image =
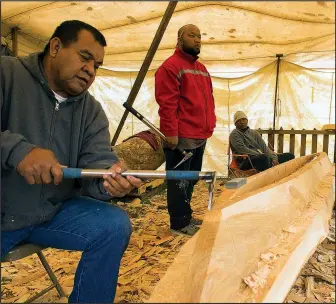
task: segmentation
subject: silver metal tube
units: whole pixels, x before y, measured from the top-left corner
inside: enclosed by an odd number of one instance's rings
[[[165,179],[167,176],[167,171],[163,171],[145,170],[140,171],[134,170],[127,170],[120,175],[125,176],[132,176],[140,178],[151,179]],[[214,172],[199,171],[199,179],[202,180],[212,180],[213,178]]]
[[[166,171],[162,171],[146,170],[136,171],[138,170],[128,170],[126,171],[121,173],[122,176],[132,176],[144,179],[165,179],[166,177]]]
[[[166,179],[167,175],[166,171],[144,170],[139,171],[135,170],[128,170],[121,173],[122,176],[132,176],[143,179]],[[110,170],[102,169],[83,169],[81,172],[81,176],[84,177],[101,177],[104,175],[108,175],[112,174]],[[209,171],[200,171],[199,174],[199,179],[202,180],[207,180],[211,181],[213,178],[214,172]]]

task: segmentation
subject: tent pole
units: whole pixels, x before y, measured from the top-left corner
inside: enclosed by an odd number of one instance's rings
[[[154,56],[161,41],[165,31],[173,14],[178,1],[170,1],[164,14],[160,24],[154,37],[151,45],[149,49],[142,65],[132,88],[126,102],[128,105],[132,106],[139,91]],[[110,145],[114,146],[119,136],[124,124],[129,112],[125,110],[115,134]]]
[[[283,57],[283,54],[276,54],[277,60],[277,69],[276,78],[275,91],[274,108],[273,125],[273,130],[275,130],[276,111],[277,103],[278,84],[279,72],[280,62],[280,58]]]
[[[12,52],[14,57],[17,57],[18,55],[18,27],[14,27],[11,29],[12,41]]]

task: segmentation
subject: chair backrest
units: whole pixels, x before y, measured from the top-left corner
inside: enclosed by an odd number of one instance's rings
[[[230,144],[230,137],[229,135],[228,142],[228,147],[227,151],[228,159],[228,169],[239,169],[239,165],[236,158],[233,156],[232,151]]]
[[[228,140],[228,146],[227,151],[227,155],[230,155],[231,153],[230,140],[229,138]]]
[[[228,142],[227,154],[228,156],[228,162],[227,167],[228,165],[228,170],[230,170],[231,166],[231,152],[230,141],[230,137],[229,135]]]
[[[238,162],[236,157],[232,156],[232,158],[231,162],[229,166],[231,169],[240,169]]]

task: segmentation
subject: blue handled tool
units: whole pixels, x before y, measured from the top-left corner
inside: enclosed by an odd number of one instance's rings
[[[208,209],[210,210],[212,205],[213,199],[213,195],[216,178],[216,172],[210,171],[166,171],[144,170],[128,170],[121,173],[122,176],[133,176],[137,178],[149,180],[154,179],[179,180],[204,180],[209,183],[209,198]],[[103,175],[107,175],[111,174],[111,170],[101,169],[91,169],[69,168],[62,168],[63,172],[63,178],[73,178],[96,177],[103,177]]]

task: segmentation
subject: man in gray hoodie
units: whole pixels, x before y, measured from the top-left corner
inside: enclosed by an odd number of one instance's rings
[[[252,168],[250,161],[251,161],[255,169],[259,171],[263,171],[268,169],[279,164],[290,160],[295,158],[294,154],[288,153],[281,153],[277,154],[268,148],[265,142],[257,131],[253,130],[248,127],[248,119],[246,115],[243,111],[237,111],[234,115],[234,121],[236,128],[231,133],[229,139],[229,143],[233,154],[245,154],[249,155],[249,160],[248,158],[242,159],[241,157],[237,157],[239,164],[241,170],[247,170]]]
[[[2,207],[1,257],[7,254],[15,245],[26,242],[63,249],[83,251],[75,276],[74,287],[68,302],[104,303],[113,301],[115,294],[121,258],[128,244],[131,232],[131,226],[127,213],[102,201],[121,196],[140,186],[141,180],[130,177],[124,178],[120,174],[123,169],[117,157],[111,149],[107,118],[100,104],[88,91],[95,78],[97,69],[103,64],[105,38],[97,29],[80,21],[73,20],[64,22],[56,28],[43,53],[37,53],[23,58],[1,57],[1,151]],[[109,169],[113,173],[101,179],[62,180],[62,166],[82,168],[94,168]]]

